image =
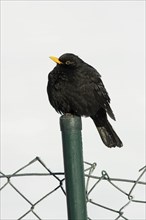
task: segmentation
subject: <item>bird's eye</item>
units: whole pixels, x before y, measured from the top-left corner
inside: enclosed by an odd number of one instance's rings
[[[70,61],[66,61],[65,63],[66,65],[70,65],[72,63]]]

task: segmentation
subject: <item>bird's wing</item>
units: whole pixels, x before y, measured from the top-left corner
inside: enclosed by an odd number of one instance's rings
[[[99,100],[102,105],[107,105],[105,104],[110,103],[110,98],[101,79],[101,78],[98,77],[98,79],[97,77],[95,81],[95,79],[93,80],[94,86],[94,90],[95,94]]]
[[[115,120],[115,117],[113,112],[110,106],[110,98],[102,81],[100,77],[98,76],[99,77],[94,77],[93,82],[94,87],[94,91],[95,97],[101,106],[101,107],[105,109],[109,116],[114,120]]]

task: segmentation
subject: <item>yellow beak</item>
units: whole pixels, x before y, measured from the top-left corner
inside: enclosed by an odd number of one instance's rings
[[[62,64],[61,60],[60,62],[59,59],[56,57],[52,56],[48,57],[53,60],[55,62],[59,64]]]

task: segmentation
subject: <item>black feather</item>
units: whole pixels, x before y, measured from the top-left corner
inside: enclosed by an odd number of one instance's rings
[[[47,90],[50,103],[54,107],[56,111],[62,114],[69,113],[74,115],[91,117],[93,120],[98,130],[102,140],[106,146],[110,147],[114,147],[116,146],[121,147],[122,143],[118,137],[110,124],[107,119],[106,113],[115,121],[115,117],[112,110],[110,106],[110,99],[108,94],[102,81],[99,72],[91,66],[86,63],[74,54],[64,54],[58,59],[62,64],[57,64],[55,68],[49,73],[48,80]]]

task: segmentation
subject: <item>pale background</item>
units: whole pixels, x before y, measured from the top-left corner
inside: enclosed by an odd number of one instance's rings
[[[84,160],[97,163],[97,174],[106,169],[110,176],[131,179],[136,179],[139,175],[138,170],[145,165],[145,155],[144,140],[145,136],[144,127],[144,83],[145,59],[144,44],[145,40],[144,31],[144,1],[69,1],[1,1],[1,37],[2,41],[1,60],[2,65],[1,70],[1,118],[2,122],[1,145],[1,168],[4,173],[11,173],[13,172],[37,156],[38,156],[45,162],[48,167],[54,171],[63,171],[63,163],[61,139],[59,124],[59,116],[49,104],[46,91],[48,73],[54,68],[55,64],[49,58],[49,56],[59,56],[67,52],[74,53],[96,68],[102,76],[103,81],[111,98],[111,105],[117,119],[116,122],[110,120],[114,128],[122,140],[124,144],[123,148],[108,149],[102,142],[91,119],[87,118],[82,118],[83,130],[83,144]],[[11,195],[11,191],[9,190],[4,193],[2,212],[2,219],[10,219],[19,217],[19,203],[16,198]],[[65,200],[59,195],[50,213],[42,211],[44,218],[56,219],[63,219],[66,217]],[[126,209],[128,218],[137,219],[144,219],[144,205],[136,205]],[[143,199],[143,194],[139,192],[139,199]],[[92,216],[96,216],[96,208],[92,212]],[[16,204],[17,208],[10,203],[10,201]],[[109,219],[108,212],[104,219]],[[103,218],[102,213],[98,219]],[[23,182],[25,186],[25,179]]]

